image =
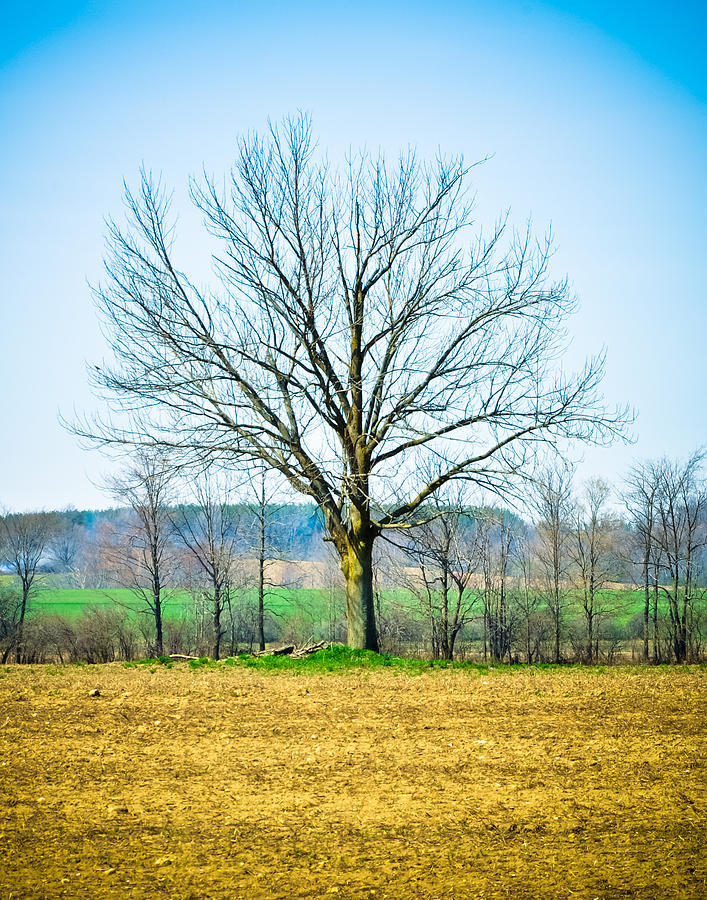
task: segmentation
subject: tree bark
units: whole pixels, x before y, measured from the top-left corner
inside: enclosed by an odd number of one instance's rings
[[[649,560],[647,554],[644,560],[644,601],[643,624],[643,652],[642,656],[644,664],[648,662],[649,658],[650,598],[649,569]]]
[[[158,658],[164,655],[163,644],[163,627],[161,602],[160,598],[155,598],[155,605],[154,612],[156,636],[155,649],[155,654]]]
[[[265,564],[265,560],[264,531],[261,534],[261,544],[259,552],[258,583],[258,622],[257,626],[258,632],[258,643],[260,652],[265,650],[264,619],[264,604],[265,582],[264,576]]]
[[[160,552],[156,538],[151,545],[151,556],[153,572],[152,580],[153,604],[153,610],[154,614],[156,639],[155,644],[155,654],[158,658],[164,655],[163,642],[163,629],[160,566]]]
[[[213,649],[212,658],[216,660],[220,659],[220,646],[222,634],[221,623],[221,596],[219,586],[214,583],[213,618]]]
[[[29,593],[29,588],[26,588],[23,584],[21,607],[16,636],[16,653],[15,657],[18,664],[22,661],[23,640],[24,630],[24,624]]]
[[[558,665],[561,661],[561,623],[560,600],[560,572],[559,551],[556,545],[553,548],[553,591],[554,609],[553,613],[554,623],[554,637],[555,641],[554,658],[554,662]]]
[[[659,575],[657,563],[654,568],[653,598],[653,662],[657,665],[660,661],[660,651],[658,621],[659,593],[658,579]]]
[[[342,571],[346,580],[346,594],[348,643],[353,649],[379,650],[378,639],[375,620],[372,555],[373,551],[373,536],[360,538],[349,538],[347,552],[342,561]]]
[[[594,562],[592,559],[592,570],[590,574],[589,591],[589,604],[587,612],[588,645],[587,650],[588,663],[591,664],[594,660],[594,621],[595,599],[595,589]]]
[[[448,660],[452,659],[452,646],[450,642],[449,609],[449,560],[445,557],[442,561],[441,611],[441,630],[442,644],[441,646],[442,658]]]

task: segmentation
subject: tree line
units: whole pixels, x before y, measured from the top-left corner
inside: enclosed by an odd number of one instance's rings
[[[378,645],[388,652],[423,655],[450,660],[462,656],[504,662],[614,661],[631,645],[643,662],[691,661],[703,658],[707,617],[707,489],[701,452],[683,463],[666,459],[635,464],[618,492],[599,478],[575,486],[571,467],[557,464],[537,473],[520,514],[502,506],[472,505],[463,487],[441,493],[423,507],[421,519],[414,527],[390,530],[372,560]],[[265,470],[222,477],[205,474],[189,481],[189,493],[166,455],[140,452],[108,486],[122,507],[103,513],[8,513],[0,518],[0,560],[4,573],[0,594],[0,652],[2,660],[31,661],[38,658],[86,658],[94,661],[175,652],[204,653],[216,659],[245,650],[264,649],[268,640],[346,639],[345,578],[316,508],[295,505]],[[132,600],[120,607],[90,609],[76,622],[32,615],[33,602],[50,572],[53,586],[129,589]],[[285,621],[268,601],[274,586],[298,586],[297,564],[317,562],[315,581],[321,603],[317,616],[295,606]],[[639,588],[643,599],[641,612],[627,620],[626,611]],[[276,561],[291,563],[289,582],[274,571]],[[189,598],[175,618],[173,600],[177,592]]]

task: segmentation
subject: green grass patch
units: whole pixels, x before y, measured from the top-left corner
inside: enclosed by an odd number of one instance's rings
[[[463,661],[425,660],[391,656],[367,650],[354,649],[341,645],[335,645],[298,659],[287,655],[275,655],[255,656],[243,654],[216,662],[206,657],[188,661],[189,668],[195,671],[205,668],[243,668],[254,669],[264,673],[273,672],[311,673],[338,672],[350,670],[371,670],[392,669],[410,674],[452,669],[463,670],[483,675],[497,669],[512,668],[507,666],[494,666]]]
[[[335,645],[299,659],[286,655],[256,657],[246,653],[218,661],[205,657],[186,661],[188,668],[194,672],[246,668],[265,674],[289,672],[295,675],[338,673],[349,671],[379,671],[387,669],[411,675],[420,675],[453,670],[481,677],[555,672],[564,673],[575,671],[587,672],[599,676],[612,677],[630,674],[689,672],[702,675],[707,671],[707,663],[684,665],[665,664],[657,667],[633,665],[605,666],[586,666],[578,663],[566,664],[545,663],[529,665],[520,664],[481,663],[466,661],[431,660],[397,657],[365,650],[359,650],[341,645]],[[123,663],[126,668],[147,667],[153,672],[161,665],[168,669],[180,661],[163,658]]]

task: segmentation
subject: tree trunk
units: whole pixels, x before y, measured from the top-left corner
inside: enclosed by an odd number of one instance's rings
[[[158,658],[164,655],[163,640],[163,628],[161,594],[161,576],[160,572],[161,560],[160,548],[158,542],[156,533],[154,533],[150,548],[150,558],[152,569],[152,585],[153,607],[155,622],[156,641],[155,642],[155,654]]]
[[[450,637],[449,646],[449,655],[448,659],[453,660],[454,656],[454,652],[456,640],[460,629],[460,626],[455,625],[452,629]]]
[[[660,652],[658,622],[659,592],[658,581],[658,568],[655,564],[654,569],[653,600],[653,660],[654,664],[658,664],[660,660]]]
[[[682,616],[680,624],[680,635],[681,661],[687,661],[688,655],[688,627],[689,591],[689,575],[686,575],[685,582],[682,606]],[[688,559],[687,568],[688,573],[689,573],[689,561]]]
[[[560,598],[560,587],[561,569],[560,546],[559,544],[561,523],[558,521],[554,523],[553,546],[553,564],[554,636],[555,640],[554,661],[558,665],[561,661],[561,621]]]
[[[220,659],[220,646],[222,633],[221,626],[221,599],[219,587],[214,584],[213,617],[213,645],[212,658],[216,660]]]
[[[29,593],[29,589],[23,585],[21,607],[16,636],[16,663],[20,663],[22,659],[24,624]]]
[[[530,614],[528,611],[526,614],[526,661],[527,665],[530,665],[532,661],[531,640],[530,627]]]
[[[262,555],[259,560],[258,602],[258,622],[257,626],[259,651],[265,651],[264,622],[264,559]]]
[[[163,642],[163,628],[161,602],[161,598],[157,597],[155,599],[154,613],[156,637],[155,644],[155,656],[160,657],[164,655]]]
[[[680,606],[679,591],[680,587],[679,576],[679,571],[676,552],[676,560],[674,568],[673,589],[673,596],[670,601],[673,630],[673,647],[675,660],[678,664],[684,662],[684,647],[682,639],[682,622],[680,612]]]
[[[502,661],[506,653],[508,653],[510,663],[510,643],[508,637],[506,606],[505,572],[501,576],[499,591],[499,628],[500,634],[499,657],[499,661]]]
[[[266,509],[265,476],[264,471],[261,475],[259,506],[259,546],[258,561],[259,565],[258,598],[258,642],[260,651],[265,651],[264,618],[265,569],[266,549]]]
[[[372,554],[373,550],[373,537],[357,539],[349,537],[346,555],[342,560],[342,571],[346,580],[346,592],[348,644],[351,648],[378,651],[379,647],[375,619]]]
[[[237,655],[237,638],[236,627],[232,604],[230,594],[230,589],[226,589],[225,602],[228,608],[230,637],[229,650],[229,655],[233,656]]]
[[[452,649],[450,645],[449,628],[449,565],[447,560],[443,558],[442,565],[441,609],[441,653],[443,659],[452,660]]]
[[[644,598],[643,635],[643,662],[647,663],[649,659],[649,629],[650,607],[649,563],[647,555],[644,560],[644,589],[645,593]]]
[[[589,592],[587,617],[588,639],[588,663],[591,664],[594,660],[594,621],[595,599],[595,578],[594,571],[591,570],[589,582]]]

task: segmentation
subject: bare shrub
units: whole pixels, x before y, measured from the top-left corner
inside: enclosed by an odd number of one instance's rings
[[[22,641],[21,650],[18,646],[16,661],[20,663],[44,663],[52,660],[46,631],[46,616],[36,615],[25,619],[22,630]]]
[[[8,587],[0,586],[0,661],[4,664],[7,660],[15,643],[20,611],[21,597],[17,591]]]
[[[118,659],[130,659],[137,655],[140,643],[136,626],[129,618],[127,612],[119,609],[108,609],[95,608],[86,610],[76,622],[74,627],[76,635],[75,658],[89,663],[108,662]]]
[[[164,620],[164,641],[166,654],[176,653],[189,654],[195,652],[202,653],[211,649],[210,640],[205,638],[203,643],[196,641],[195,625],[194,620],[185,615]]]
[[[378,613],[379,639],[382,652],[397,656],[413,653],[423,645],[424,637],[424,624],[413,611],[397,604]]]
[[[45,649],[51,658],[61,663],[79,658],[77,646],[77,632],[75,624],[62,616],[55,614],[42,617],[42,632]]]
[[[311,611],[305,608],[301,608],[294,611],[288,616],[283,624],[281,639],[286,643],[293,643],[299,645],[319,637],[315,625],[315,619]]]

